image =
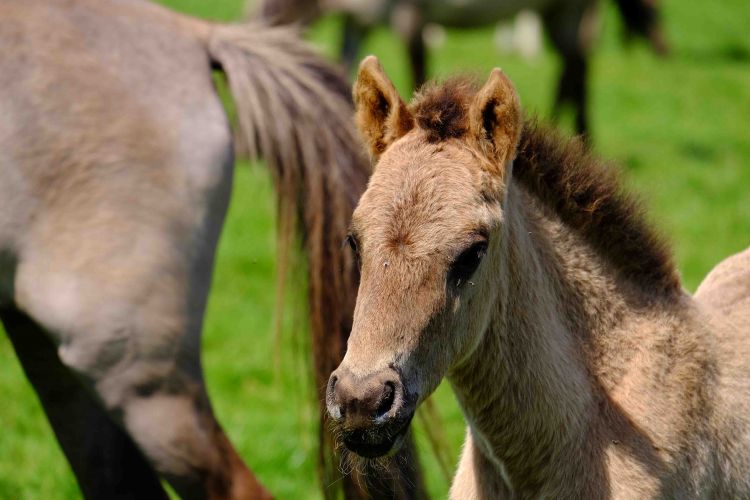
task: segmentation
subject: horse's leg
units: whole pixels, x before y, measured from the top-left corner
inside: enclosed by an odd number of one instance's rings
[[[86,391],[81,383],[59,360],[56,347],[43,330],[28,317],[16,310],[0,310],[0,317],[25,372],[37,393],[52,428],[75,474],[83,495],[88,499],[128,499],[137,498],[150,499],[167,498],[158,478],[127,434],[114,423],[90,393]]]
[[[424,25],[423,15],[418,5],[413,2],[396,2],[390,14],[390,22],[391,26],[401,39],[406,43],[412,71],[412,83],[415,89],[423,85],[427,78],[427,52],[423,37]]]
[[[351,75],[357,63],[359,57],[359,53],[364,40],[370,30],[360,23],[350,14],[344,15],[344,22],[341,51],[341,61],[348,75]]]
[[[626,34],[628,39],[638,35],[645,37],[649,42],[653,50],[660,56],[669,56],[670,48],[663,31],[660,16],[659,4],[658,0],[614,0],[627,29]]]
[[[425,82],[427,78],[427,53],[421,29],[415,29],[410,35],[407,41],[408,51],[412,67],[413,84],[415,89],[421,87]]]
[[[156,471],[169,481],[182,498],[264,498],[268,496],[243,463],[215,419],[203,382],[198,350],[200,342],[195,329],[200,327],[201,305],[191,301],[189,283],[168,265],[150,269],[139,266],[145,263],[111,262],[103,253],[101,263],[89,262],[89,269],[71,269],[54,257],[45,264],[21,261],[18,274],[19,305],[50,332],[59,346],[57,353],[64,366],[75,373],[96,396],[111,417],[124,429]],[[162,250],[152,247],[143,251],[147,255],[160,255]],[[118,283],[123,278],[131,284]],[[102,272],[105,266],[111,274]],[[75,445],[75,435],[69,439]]]
[[[589,133],[587,96],[588,92],[588,50],[591,37],[582,31],[588,29],[588,24],[583,22],[593,16],[593,4],[588,6],[576,4],[559,3],[553,8],[544,14],[544,23],[553,44],[561,55],[562,59],[562,71],[559,81],[554,108],[554,116],[559,116],[562,106],[568,103],[572,105],[575,113],[575,125],[577,133],[584,134]]]

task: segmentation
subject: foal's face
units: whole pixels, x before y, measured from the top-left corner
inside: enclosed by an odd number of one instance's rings
[[[385,455],[398,447],[418,404],[433,391],[450,368],[474,351],[488,322],[493,284],[488,278],[497,247],[497,230],[502,221],[503,170],[493,167],[482,139],[492,144],[494,130],[484,131],[485,123],[493,124],[485,108],[480,109],[480,138],[452,136],[436,140],[431,131],[415,126],[409,110],[394,98],[393,86],[383,88],[382,71],[372,58],[364,61],[355,91],[358,107],[358,118],[378,162],[367,189],[355,211],[348,241],[361,266],[361,282],[346,356],[329,381],[327,399],[329,414],[341,427],[344,443],[350,450],[367,457]],[[493,74],[490,82],[507,92],[510,82]],[[375,86],[375,100],[369,100],[371,87],[363,89],[363,80]],[[513,151],[504,150],[499,158],[503,167]],[[369,115],[362,114],[368,100],[376,105]],[[512,118],[518,118],[517,100],[513,100]],[[517,136],[507,142],[515,148]],[[378,136],[378,121],[385,125]]]

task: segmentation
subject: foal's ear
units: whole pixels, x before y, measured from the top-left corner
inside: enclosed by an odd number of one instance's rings
[[[519,141],[522,124],[522,118],[519,98],[511,81],[498,67],[491,71],[489,79],[479,91],[469,109],[469,130],[479,141],[485,151],[496,161],[498,166],[502,168],[515,157],[516,149]]]
[[[384,72],[378,60],[375,56],[370,55],[361,62],[359,69],[357,79],[354,85],[353,95],[356,108],[356,120],[358,128],[368,144],[372,157],[377,158],[393,142],[407,133],[414,125],[413,117],[400,97],[396,89]]]

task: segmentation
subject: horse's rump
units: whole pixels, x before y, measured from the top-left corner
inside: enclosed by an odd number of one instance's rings
[[[700,285],[695,294],[696,300],[709,307],[723,310],[731,318],[744,318],[748,320],[740,322],[750,333],[750,248],[726,258],[712,269]]]

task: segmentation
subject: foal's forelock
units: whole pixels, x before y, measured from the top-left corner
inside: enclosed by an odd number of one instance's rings
[[[444,141],[451,138],[459,139],[465,137],[469,129],[468,120],[468,110],[478,88],[475,82],[466,78],[454,78],[442,84],[428,84],[418,93],[410,107],[411,112],[415,118],[419,128],[426,132],[426,139],[432,143]]]

